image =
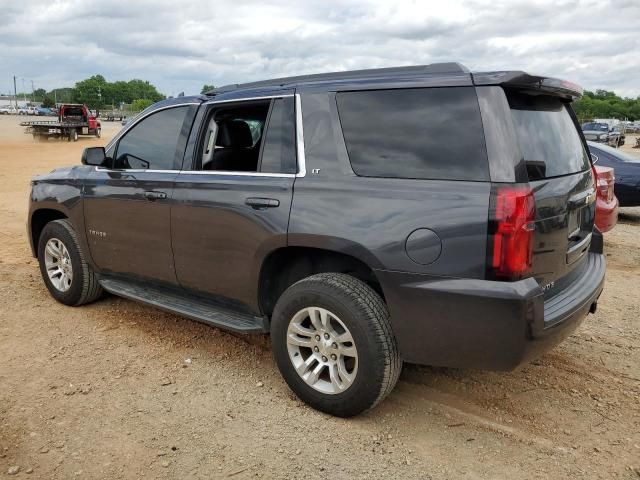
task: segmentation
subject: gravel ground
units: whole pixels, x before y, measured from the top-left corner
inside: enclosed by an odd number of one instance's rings
[[[79,161],[82,147],[103,144],[120,126],[106,123],[101,140],[82,137],[78,143],[51,140],[45,144],[35,143],[17,127],[18,117],[0,117],[0,206],[2,254],[0,258],[0,476],[55,479],[84,478],[432,478],[565,478],[640,479],[640,337],[638,292],[640,287],[640,209],[622,209],[618,226],[605,237],[609,272],[597,314],[589,316],[578,331],[554,351],[516,372],[502,373],[406,366],[396,389],[377,409],[346,421],[319,413],[298,402],[280,378],[266,337],[242,338],[113,296],[79,309],[57,304],[48,294],[40,278],[36,262],[30,255],[25,227],[30,176]]]

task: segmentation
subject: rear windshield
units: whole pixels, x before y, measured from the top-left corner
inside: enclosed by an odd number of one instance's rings
[[[341,92],[336,95],[339,114],[350,162],[355,173],[360,176],[398,178],[487,181],[489,176],[485,143],[477,97],[473,87],[445,87],[441,88],[422,88],[349,92]]]
[[[542,179],[566,175],[584,171],[590,168],[589,158],[585,150],[578,131],[566,104],[558,98],[547,96],[537,96],[514,93],[507,93],[518,142],[521,152],[526,164],[530,180]]]

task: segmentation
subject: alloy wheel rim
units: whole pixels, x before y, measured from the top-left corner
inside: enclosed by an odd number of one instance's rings
[[[73,279],[73,269],[70,255],[68,250],[62,241],[56,238],[50,238],[45,245],[45,267],[50,281],[55,288],[61,292],[65,292],[70,289]]]
[[[353,336],[344,323],[334,314],[328,310],[320,307],[306,307],[298,312],[292,317],[287,330],[287,347],[290,360],[299,376],[309,386],[322,393],[329,394],[337,394],[346,391],[353,383],[356,377],[358,368],[358,355]]]

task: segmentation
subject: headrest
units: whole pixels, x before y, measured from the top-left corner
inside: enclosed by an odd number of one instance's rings
[[[253,139],[249,125],[245,122],[241,120],[232,120],[230,121],[226,121],[220,124],[216,142],[216,145],[222,147],[253,147]]]

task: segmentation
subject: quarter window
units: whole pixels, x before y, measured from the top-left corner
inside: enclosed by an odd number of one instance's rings
[[[114,161],[114,169],[145,169],[168,170],[174,169],[178,140],[189,107],[182,106],[159,111],[145,118],[138,123],[121,138],[118,144]]]
[[[336,95],[340,119],[352,168],[357,175],[375,177],[487,181],[489,177],[486,148],[477,97],[473,87],[442,87],[409,89],[343,92]]]

